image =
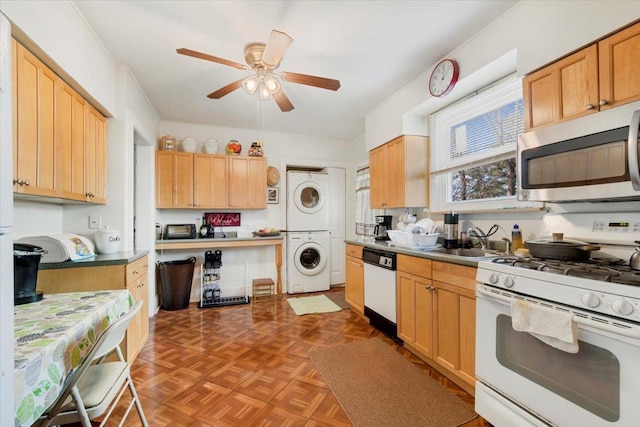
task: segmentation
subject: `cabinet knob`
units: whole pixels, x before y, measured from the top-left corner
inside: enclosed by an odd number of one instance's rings
[[[602,106],[606,105],[608,104],[608,100],[602,99],[599,101],[599,105]]]
[[[25,186],[30,186],[30,182],[29,180],[25,180],[24,183]]]
[[[595,106],[594,105],[590,103],[591,104],[587,104],[586,106],[586,110],[591,110],[595,108]]]
[[[14,179],[13,182],[13,184],[18,184],[20,187],[23,183],[24,182],[20,179]]]

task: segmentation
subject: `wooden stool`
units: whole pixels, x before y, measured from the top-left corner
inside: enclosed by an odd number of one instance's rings
[[[264,300],[270,300],[275,297],[274,290],[275,285],[273,280],[270,278],[262,278],[258,279],[252,279],[253,293],[253,301]]]

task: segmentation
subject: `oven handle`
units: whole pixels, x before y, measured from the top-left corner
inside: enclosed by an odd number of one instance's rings
[[[579,324],[597,329],[619,335],[635,339],[640,339],[640,328],[626,329],[628,328],[615,327],[605,323],[598,322],[573,315],[573,321]],[[481,286],[477,286],[476,291],[477,293],[490,299],[496,299],[510,304],[514,299],[503,295],[487,291]]]
[[[638,132],[640,125],[640,110],[636,110],[633,114],[630,125],[628,144],[628,162],[631,182],[634,190],[640,191],[640,169],[638,157],[639,157],[638,146]]]

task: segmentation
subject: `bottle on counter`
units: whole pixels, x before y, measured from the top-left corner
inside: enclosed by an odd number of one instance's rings
[[[522,235],[520,230],[518,224],[515,224],[512,231],[512,239],[511,250],[514,254],[516,250],[517,250],[523,247]]]
[[[202,222],[199,233],[201,238],[204,238],[208,236],[208,232],[209,232],[208,228],[206,224],[206,220],[204,215],[203,214]]]

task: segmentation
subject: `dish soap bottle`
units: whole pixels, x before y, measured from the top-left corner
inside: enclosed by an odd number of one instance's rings
[[[522,236],[521,231],[519,228],[518,224],[515,224],[512,231],[512,242],[511,251],[514,253],[519,249],[523,247]]]

